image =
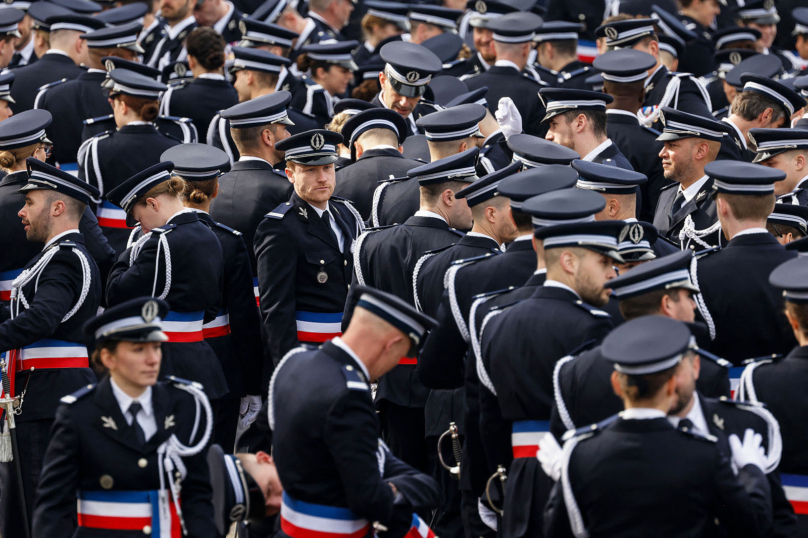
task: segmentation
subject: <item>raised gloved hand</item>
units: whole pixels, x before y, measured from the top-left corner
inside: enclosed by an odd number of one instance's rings
[[[546,433],[539,443],[539,450],[537,453],[537,457],[545,473],[555,481],[558,481],[561,475],[562,461],[563,450],[551,433]]]
[[[762,440],[762,435],[754,432],[752,429],[746,429],[744,433],[743,444],[737,435],[733,434],[728,439],[732,454],[733,461],[739,470],[750,464],[754,465],[765,473],[765,449],[761,446]]]
[[[522,133],[522,120],[521,115],[510,97],[502,97],[499,102],[495,116],[505,138],[508,139],[513,135]]]
[[[261,409],[262,405],[261,397],[258,395],[247,395],[242,398],[240,404],[239,417],[239,421],[237,429],[237,438],[243,434],[256,419]]]

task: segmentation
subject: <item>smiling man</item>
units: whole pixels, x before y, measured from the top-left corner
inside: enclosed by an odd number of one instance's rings
[[[303,342],[321,343],[339,335],[343,310],[352,276],[354,242],[364,228],[360,215],[349,202],[332,196],[335,186],[334,163],[338,157],[336,146],[344,141],[342,135],[326,130],[311,130],[277,142],[276,150],[285,152],[287,177],[295,189],[291,198],[268,213],[258,228],[254,240],[261,311],[271,356],[276,366],[286,353]]]

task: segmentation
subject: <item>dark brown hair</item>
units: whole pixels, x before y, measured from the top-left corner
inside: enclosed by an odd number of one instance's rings
[[[199,63],[201,67],[208,71],[214,71],[222,67],[225,62],[225,42],[223,37],[211,27],[198,27],[191,32],[187,37],[186,46],[188,55],[193,57]]]
[[[7,169],[12,169],[18,163],[24,161],[35,154],[41,143],[37,143],[24,147],[0,151],[0,167]]]
[[[198,205],[205,203],[212,197],[218,183],[218,178],[214,178],[214,179],[202,181],[185,181],[185,185],[182,197],[188,202]]]
[[[159,115],[159,101],[144,97],[135,97],[123,94],[119,94],[114,98],[121,100],[130,108],[141,117],[143,121],[150,122],[154,121]]]
[[[650,398],[656,395],[674,374],[678,366],[678,364],[661,372],[645,375],[629,375],[618,373],[620,385],[625,397],[631,401],[635,401]]]
[[[580,115],[584,115],[592,126],[594,135],[599,137],[602,136],[606,136],[606,113],[601,111],[589,110],[570,110],[559,115],[565,118],[568,124],[575,120]]]

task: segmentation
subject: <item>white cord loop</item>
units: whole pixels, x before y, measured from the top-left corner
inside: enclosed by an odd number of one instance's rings
[[[716,221],[713,225],[703,230],[697,230],[690,215],[687,215],[682,228],[679,233],[679,239],[682,250],[688,248],[691,240],[708,249],[719,245],[711,245],[702,240],[701,237],[704,237],[721,230],[721,225],[720,221]],[[685,242],[685,238],[687,238],[687,242]]]
[[[489,321],[494,317],[504,312],[504,310],[493,310],[484,317],[480,331],[480,336],[475,350],[476,356],[476,363],[478,376],[480,383],[484,386],[496,397],[497,393],[491,380],[484,366],[481,349],[481,343],[484,331],[486,328]]]
[[[372,205],[371,217],[373,226],[376,227],[380,226],[379,222],[378,209],[381,200],[381,196],[383,192],[391,183],[381,183],[374,191]]]
[[[420,258],[416,264],[414,269],[412,281],[413,287],[413,291],[414,305],[418,311],[423,311],[418,297],[417,288],[417,279],[421,269],[425,261],[431,257],[436,255],[436,253],[427,253]]]
[[[456,290],[456,275],[460,268],[468,264],[468,263],[460,265],[454,265],[448,269],[445,275],[445,279],[444,286],[447,290],[449,294],[450,304],[452,314],[458,329],[465,342],[469,343],[470,339],[469,330],[463,317],[458,300]]]
[[[698,308],[708,327],[711,340],[715,340],[716,334],[716,330],[714,321],[707,307],[701,292],[696,294],[694,298]],[[692,260],[690,269],[691,281],[696,288],[699,288],[697,264],[698,266],[698,258],[694,257]]]
[[[556,402],[557,410],[562,421],[567,430],[572,430],[576,427],[566,406],[560,387],[560,373],[562,366],[575,358],[571,355],[568,355],[557,362],[554,369],[553,376],[553,383],[554,397]]]
[[[575,499],[569,479],[569,462],[572,453],[577,444],[581,441],[594,435],[590,433],[579,436],[574,436],[565,443],[562,456],[563,460],[562,467],[561,479],[564,499],[569,518],[572,531],[576,538],[588,538],[589,535],[584,524],[582,515]]]

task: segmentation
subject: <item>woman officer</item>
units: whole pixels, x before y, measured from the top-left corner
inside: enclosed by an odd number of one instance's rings
[[[150,298],[137,298],[108,309],[85,324],[84,331],[97,345],[91,357],[94,367],[106,373],[97,385],[90,385],[62,399],[53,428],[38,489],[32,536],[52,538],[149,535],[162,538],[180,537],[185,529],[188,536],[204,538],[217,536],[212,515],[211,492],[204,449],[209,441],[212,427],[210,405],[197,384],[175,379],[157,382],[161,363],[161,343],[169,339],[164,331],[168,306],[164,301]],[[79,530],[73,530],[77,515]]]
[[[357,41],[346,41],[344,42],[322,43],[303,46],[300,50],[301,54],[297,58],[298,69],[303,73],[308,73],[302,79],[306,86],[306,103],[303,109],[304,113],[315,117],[320,127],[328,123],[334,114],[333,107],[336,100],[345,96],[349,84],[357,67],[352,58],[351,52],[359,45]]]

